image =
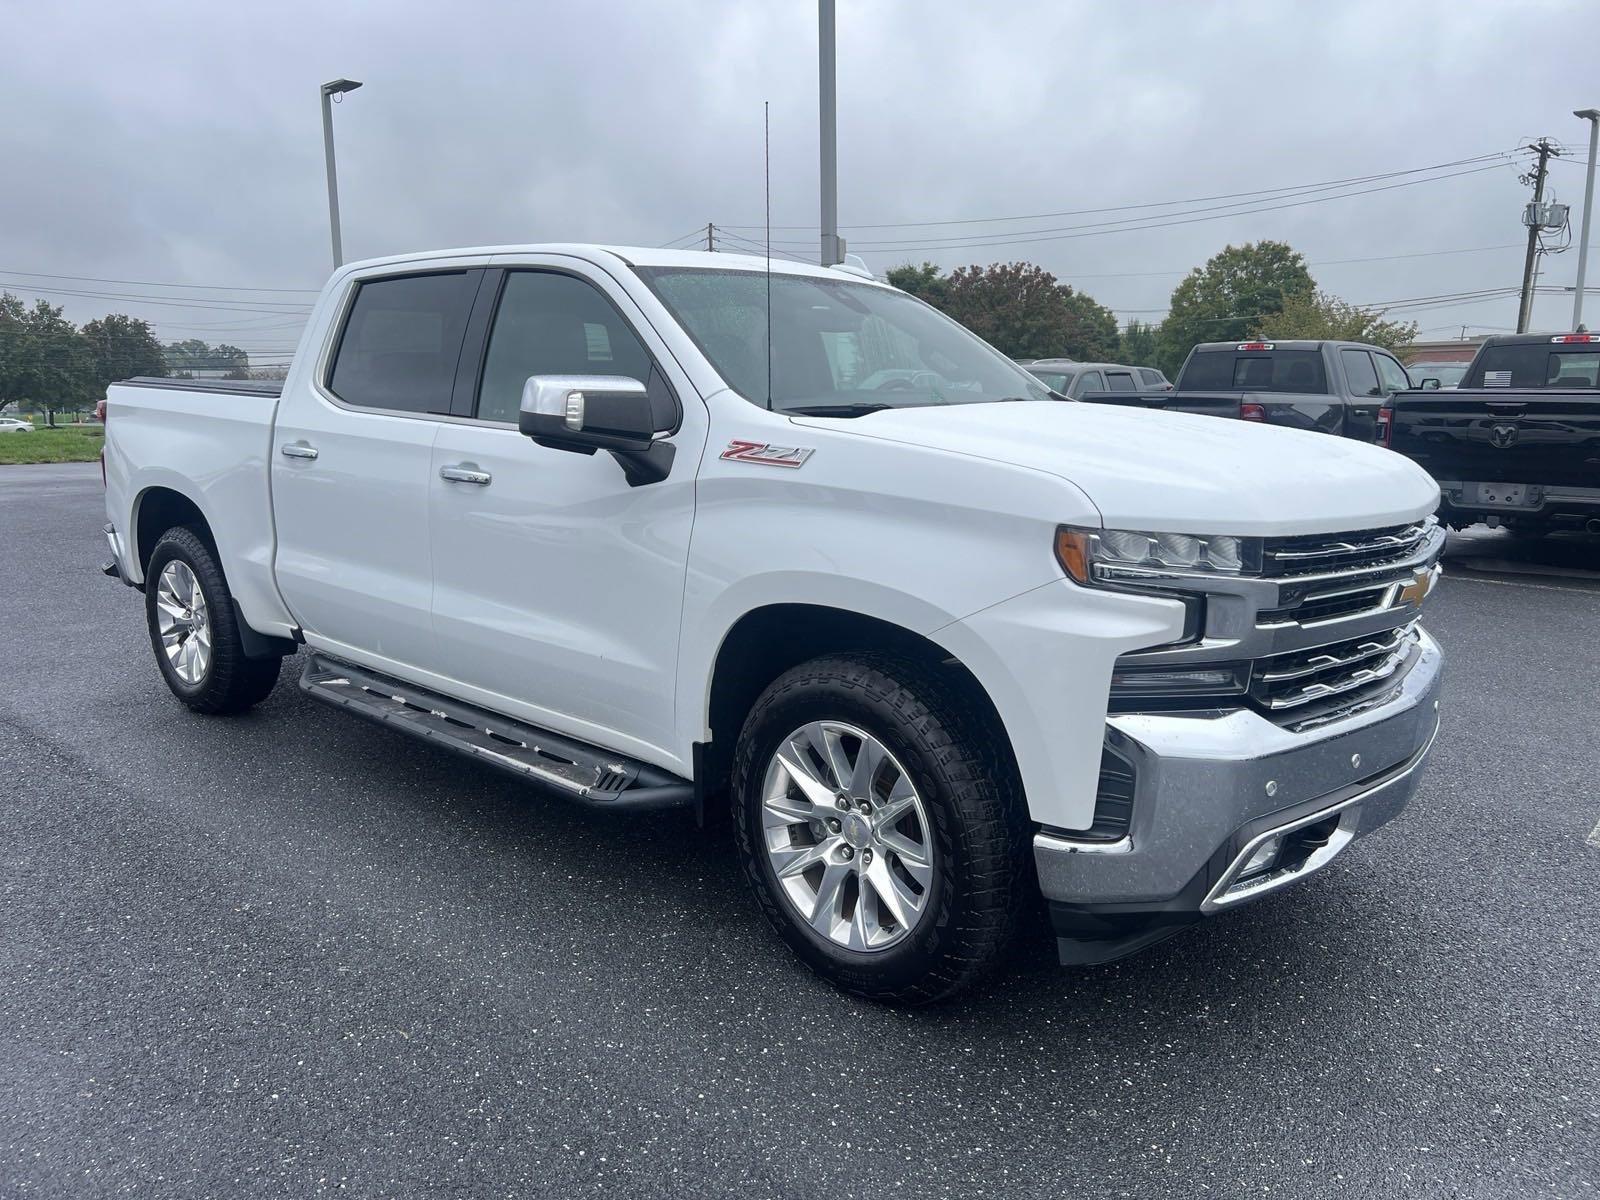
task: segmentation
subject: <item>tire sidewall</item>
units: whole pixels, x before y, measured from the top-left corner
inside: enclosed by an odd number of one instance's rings
[[[853,990],[868,993],[898,991],[921,980],[938,963],[952,926],[961,916],[962,840],[954,826],[961,819],[947,779],[930,757],[920,731],[907,727],[889,707],[859,689],[851,690],[820,678],[755,706],[747,722],[736,753],[733,778],[737,831],[745,870],[770,921],[793,950],[811,966]],[[854,951],[831,942],[802,919],[779,884],[766,849],[761,796],[768,765],[782,739],[799,727],[817,720],[840,721],[864,730],[884,744],[908,773],[924,804],[935,861],[928,908],[911,933],[894,946],[878,951]]]

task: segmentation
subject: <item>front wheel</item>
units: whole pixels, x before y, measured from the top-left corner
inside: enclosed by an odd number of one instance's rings
[[[146,571],[145,591],[148,629],[159,667],[172,693],[192,710],[210,715],[242,712],[266,697],[275,685],[281,666],[280,657],[252,658],[246,655],[238,629],[238,615],[216,557],[205,541],[190,528],[176,527],[164,533],[153,549]]]
[[[913,1004],[936,1001],[969,985],[1003,959],[1027,901],[1031,858],[1020,787],[1000,734],[972,696],[933,670],[899,657],[865,653],[819,658],[791,670],[769,685],[749,714],[736,751],[733,775],[737,839],[746,872],[762,909],[784,940],[817,972],[849,991],[873,998]]]

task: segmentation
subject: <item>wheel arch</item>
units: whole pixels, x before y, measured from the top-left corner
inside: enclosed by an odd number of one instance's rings
[[[705,724],[710,740],[699,747],[698,768],[704,793],[715,796],[726,789],[735,746],[746,715],[758,696],[773,680],[794,666],[826,654],[868,650],[891,653],[935,670],[954,687],[975,700],[1005,756],[1016,769],[1016,757],[999,712],[977,675],[948,649],[927,636],[889,620],[856,611],[810,602],[784,602],[763,605],[747,611],[727,629],[714,655],[705,699]]]
[[[181,526],[194,530],[216,555],[217,549],[210,522],[197,500],[164,482],[144,487],[133,500],[131,525],[132,543],[130,549],[141,579],[145,578],[151,555],[157,542],[168,529]]]

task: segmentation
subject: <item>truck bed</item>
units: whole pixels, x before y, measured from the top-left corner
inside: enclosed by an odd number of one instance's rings
[[[201,512],[212,532],[236,602],[251,628],[274,635],[286,634],[291,624],[272,578],[275,543],[269,484],[275,415],[283,385],[277,381],[140,378],[112,384],[107,392],[105,462],[109,514],[128,544],[122,560],[132,566],[139,584],[151,537],[140,514],[185,501]]]

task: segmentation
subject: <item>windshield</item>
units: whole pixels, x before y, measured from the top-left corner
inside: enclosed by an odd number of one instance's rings
[[[925,304],[893,289],[850,281],[775,274],[771,276],[770,398],[773,409],[794,412],[869,412],[885,408],[1052,398],[1044,385],[955,322]],[[751,402],[765,406],[768,400],[767,307],[768,277],[761,271],[662,267],[636,269],[729,385]]]

